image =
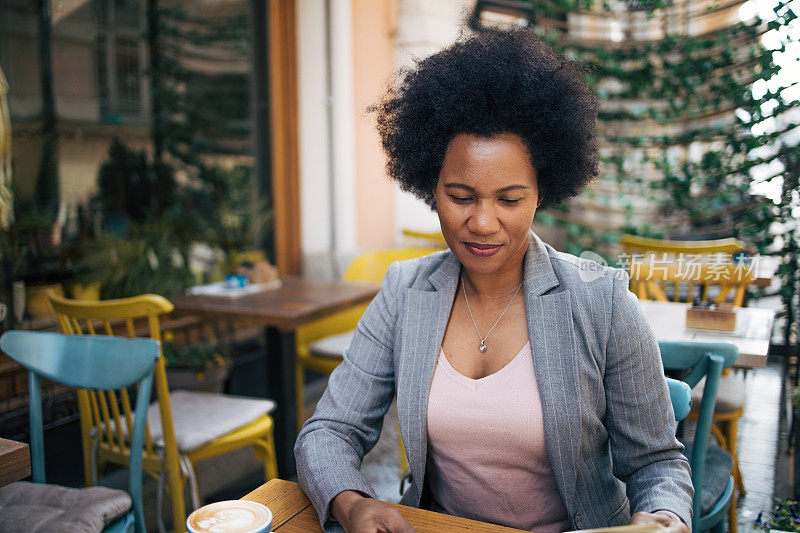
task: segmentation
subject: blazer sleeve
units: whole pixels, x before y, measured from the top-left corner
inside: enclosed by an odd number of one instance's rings
[[[669,510],[675,513],[691,528],[693,487],[691,481],[689,463],[682,453],[683,447],[675,437],[676,424],[664,375],[658,344],[635,295],[628,290],[628,275],[613,277],[611,324],[606,354],[606,369],[604,380],[607,409],[606,425],[609,432],[613,462],[614,475],[626,483],[627,495],[631,503],[631,514],[641,511]]]
[[[344,354],[343,361],[330,376],[327,388],[317,406],[315,413],[304,425],[299,435],[294,449],[297,465],[299,483],[317,511],[324,531],[341,531],[341,527],[331,518],[330,503],[334,497],[345,490],[353,490],[377,499],[376,493],[360,469],[363,457],[377,442],[382,428],[383,418],[391,403],[395,390],[393,351],[399,287],[399,266],[394,262],[384,278],[381,289],[359,321],[351,344]]]

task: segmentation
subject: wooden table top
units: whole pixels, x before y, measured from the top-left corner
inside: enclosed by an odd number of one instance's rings
[[[297,276],[282,276],[282,287],[233,298],[214,296],[186,294],[170,298],[177,312],[195,314],[239,316],[257,320],[268,326],[291,330],[298,326],[356,305],[369,302],[379,292],[379,285],[368,283],[353,283],[317,281]]]
[[[22,479],[29,476],[31,472],[30,454],[28,444],[2,438],[0,438],[0,487]]]
[[[264,504],[273,512],[272,530],[280,533],[321,532],[318,515],[297,483],[277,479],[273,479],[242,498]],[[493,533],[519,533],[521,530],[490,524],[396,504],[388,504],[398,509],[405,519],[420,533],[462,532]]]
[[[749,369],[766,367],[771,332],[775,314],[772,310],[750,307],[736,308],[737,322],[736,330],[732,333],[718,332],[686,328],[686,310],[691,304],[684,303],[649,301],[641,300],[640,303],[658,340],[729,342],[735,344],[739,349],[740,354],[735,367]]]

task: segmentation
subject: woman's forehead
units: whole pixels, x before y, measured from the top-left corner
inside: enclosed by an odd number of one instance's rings
[[[496,190],[515,188],[528,188],[536,186],[535,174],[527,148],[521,138],[514,134],[500,134],[489,137],[482,137],[469,134],[459,134],[449,143],[439,178],[440,185],[451,187],[455,186]]]

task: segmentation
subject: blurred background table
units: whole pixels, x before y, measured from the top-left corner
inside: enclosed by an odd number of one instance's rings
[[[242,498],[260,503],[270,508],[273,514],[272,530],[280,533],[303,532],[322,532],[317,514],[298,484],[280,479],[273,479]],[[462,532],[466,531],[478,533],[519,533],[521,530],[486,523],[396,504],[389,503],[398,509],[408,523],[414,527],[418,533]]]
[[[30,453],[28,444],[2,438],[0,438],[0,487],[28,477],[31,473]]]
[[[771,332],[775,314],[773,310],[750,307],[736,308],[737,320],[736,330],[732,333],[709,331],[690,328],[686,327],[686,310],[691,304],[683,303],[640,300],[639,302],[658,340],[687,341],[721,341],[733,343],[739,348],[740,355],[734,367],[745,369],[762,368],[766,366]]]
[[[287,479],[296,475],[293,448],[297,433],[296,425],[295,356],[295,330],[299,326],[353,306],[368,302],[376,295],[380,288],[377,284],[316,281],[296,276],[283,276],[281,287],[234,298],[191,294],[187,294],[171,298],[176,313],[207,316],[218,318],[246,318],[265,326],[267,373],[265,377],[269,396],[278,403],[275,413],[275,438],[279,475]]]

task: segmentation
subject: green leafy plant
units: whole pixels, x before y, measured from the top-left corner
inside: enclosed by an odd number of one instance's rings
[[[211,340],[206,340],[192,344],[178,345],[173,341],[169,341],[165,340],[163,344],[163,352],[168,368],[187,369],[203,372],[212,368],[226,366],[230,360],[222,355],[220,351]],[[165,334],[165,339],[170,337]]]
[[[762,253],[774,244],[775,236],[770,231],[780,212],[771,199],[752,193],[753,167],[773,163],[798,150],[795,142],[790,146],[776,146],[799,124],[786,112],[800,107],[800,102],[781,87],[762,91],[755,86],[776,80],[781,66],[776,59],[787,47],[785,30],[796,23],[798,10],[782,0],[775,1],[770,21],[756,17],[697,35],[668,34],[657,40],[627,39],[620,43],[592,41],[573,36],[566,21],[570,12],[594,16],[589,10],[598,5],[609,11],[611,3],[600,0],[572,0],[565,2],[526,0],[525,14],[532,30],[560,51],[589,65],[588,82],[604,101],[599,124],[603,185],[584,192],[585,198],[605,208],[618,206],[627,218],[623,226],[634,226],[640,222],[633,219],[635,198],[644,198],[668,216],[658,219],[656,230],[698,235],[705,238],[736,237],[752,244]],[[609,241],[606,234],[626,229],[588,223],[581,218],[580,209],[573,213],[567,205],[562,216],[550,220],[557,224],[569,223],[568,252],[588,249],[601,253]],[[630,0],[626,11],[644,11],[650,15],[666,16],[676,7],[660,0]],[[759,184],[785,178],[780,171],[758,179]],[[764,46],[761,37],[771,31],[771,47]],[[619,3],[612,9],[618,17],[631,16],[621,12]],[[698,152],[688,158],[689,147]]]
[[[85,285],[100,283],[101,299],[129,297],[145,293],[155,293],[168,296],[180,293],[193,282],[188,265],[187,245],[176,238],[172,229],[167,223],[131,226],[131,237],[126,239],[109,236],[81,243],[75,253],[75,282]]]
[[[775,498],[773,509],[767,512],[760,512],[753,525],[757,528],[767,530],[775,530],[800,532],[800,502],[791,499],[785,500]]]
[[[126,146],[119,139],[115,139],[110,145],[107,159],[100,168],[98,174],[98,193],[95,199],[107,214],[111,222],[119,222],[126,226],[128,222],[141,224],[158,219],[166,209],[177,204],[177,187],[172,170],[165,165],[156,165],[150,164],[144,151],[136,151]],[[125,233],[126,227],[117,233]]]

